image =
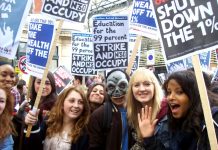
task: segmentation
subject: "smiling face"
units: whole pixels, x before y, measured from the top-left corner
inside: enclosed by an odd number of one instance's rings
[[[11,65],[7,64],[0,66],[0,86],[4,87],[8,89],[10,89],[14,86],[15,82],[15,73],[14,69]]]
[[[74,120],[78,118],[82,113],[84,109],[84,102],[81,95],[79,95],[81,94],[77,92],[73,90],[72,90],[65,99],[64,102],[64,107],[63,105],[64,113],[64,118],[65,122],[67,120]]]
[[[90,94],[89,99],[90,102],[102,104],[104,100],[104,88],[100,85],[96,85],[92,90]]]
[[[2,114],[4,110],[6,105],[6,101],[7,97],[5,91],[2,89],[0,89],[0,116]]]
[[[185,117],[190,107],[190,103],[189,98],[184,92],[182,88],[178,83],[176,80],[172,79],[168,81],[167,88],[167,100],[171,111],[174,118],[178,118],[177,119]]]
[[[42,96],[44,97],[48,96],[51,92],[52,91],[52,87],[49,79],[47,78],[45,82],[45,85],[42,92]],[[37,78],[36,77],[34,84],[36,94],[39,90],[41,82],[41,79]]]
[[[154,97],[154,84],[150,81],[148,81],[143,74],[139,74],[134,80],[132,84],[132,90],[134,98],[144,106],[146,105],[151,106],[152,106]]]

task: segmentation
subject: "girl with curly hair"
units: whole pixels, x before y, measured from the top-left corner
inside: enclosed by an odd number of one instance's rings
[[[69,87],[62,92],[59,96],[57,101],[52,109],[49,113],[47,118],[44,123],[38,128],[39,132],[38,134],[31,133],[30,139],[33,143],[36,139],[41,141],[41,149],[48,150],[52,149],[53,150],[63,149],[68,150],[72,149],[73,150],[79,150],[83,149],[83,150],[87,149],[88,143],[88,138],[86,130],[86,126],[88,122],[90,112],[89,111],[89,105],[85,95],[81,89],[74,87]],[[25,118],[25,122],[28,126],[28,124],[37,126],[37,112],[35,116],[31,110]],[[37,145],[30,144],[32,148],[37,147]]]

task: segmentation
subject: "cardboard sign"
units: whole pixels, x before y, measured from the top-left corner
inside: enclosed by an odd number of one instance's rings
[[[69,71],[63,66],[60,66],[56,69],[58,70],[55,70],[53,74],[55,79],[56,87],[56,91],[58,95],[66,88],[69,83],[70,85],[71,80],[72,82],[73,77]]]
[[[124,68],[128,66],[128,49],[129,35],[128,30],[129,32],[128,23],[128,16],[112,16],[106,15],[100,16],[101,15],[93,17],[93,35],[94,51],[95,69],[102,70],[107,69],[120,68]]]
[[[160,1],[154,0],[153,3],[157,21],[158,23],[162,44],[165,52],[166,58],[170,63],[178,59],[185,58],[192,55],[201,53],[204,51],[212,50],[216,48],[218,44],[218,17],[216,16],[218,13],[218,5],[217,0],[191,0],[193,1],[187,0],[181,0],[183,1],[175,0],[166,0]]]
[[[158,32],[157,30],[155,21],[153,13],[154,13],[153,8],[151,4],[151,0],[135,0],[133,1],[133,5],[132,12],[130,22],[130,29],[132,29],[134,33],[143,36],[147,37],[158,40]]]
[[[0,3],[0,56],[5,57],[13,60],[16,54],[19,43],[21,32],[22,34],[22,29],[25,22],[31,6],[31,0],[21,0],[23,1],[17,0],[1,0]]]
[[[75,75],[96,75],[97,73],[94,68],[94,55],[92,39],[92,34],[88,33],[72,33],[72,62],[71,73]]]
[[[50,19],[46,19],[40,15],[32,15],[30,19],[30,21],[28,25],[28,34],[27,49],[26,53],[27,59],[27,72],[31,75],[38,77],[38,78],[42,78],[43,73],[47,62],[49,53],[51,48],[51,44],[53,40],[53,35],[55,28],[54,26],[55,24],[54,20]]]

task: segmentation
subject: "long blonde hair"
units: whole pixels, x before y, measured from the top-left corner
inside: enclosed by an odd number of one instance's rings
[[[147,69],[143,68],[138,68],[133,74],[131,77],[129,84],[127,95],[127,116],[129,125],[136,130],[137,135],[140,139],[142,138],[139,127],[137,115],[140,111],[142,107],[142,104],[136,100],[133,94],[132,89],[133,83],[140,77],[138,76],[143,77],[143,80],[148,81],[153,83],[154,87],[154,93],[152,111],[152,120],[154,120],[160,110],[160,106],[161,100],[163,97],[163,93],[160,85],[157,79],[154,74],[154,73]]]
[[[60,133],[62,130],[63,125],[63,121],[64,113],[62,107],[63,109],[64,102],[66,98],[71,92],[72,91],[74,91],[80,94],[84,102],[84,108],[82,113],[75,122],[73,127],[72,128],[70,136],[73,143],[75,143],[77,140],[82,134],[83,129],[86,128],[88,121],[90,113],[88,101],[83,91],[79,88],[71,86],[64,90],[63,93],[60,94],[54,106],[49,114],[49,118],[47,122],[48,127],[46,135],[50,138],[57,133]]]

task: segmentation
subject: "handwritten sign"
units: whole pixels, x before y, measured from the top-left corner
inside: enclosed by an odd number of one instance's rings
[[[94,49],[95,69],[96,69],[100,70],[117,68],[124,68],[128,66],[128,44],[129,40],[128,25],[128,16],[112,16],[107,15],[103,16],[97,16],[93,17],[93,37]]]
[[[46,19],[40,15],[32,15],[30,19],[30,21],[28,25],[28,34],[27,49],[26,53],[27,59],[27,69],[28,73],[34,76],[41,78],[43,74],[48,58],[49,52],[51,48],[51,44],[53,40],[53,35],[55,27],[54,26],[54,20],[50,19]]]
[[[94,68],[94,55],[92,39],[92,34],[88,33],[72,33],[72,66],[71,73],[75,75],[96,75],[97,73]]]

